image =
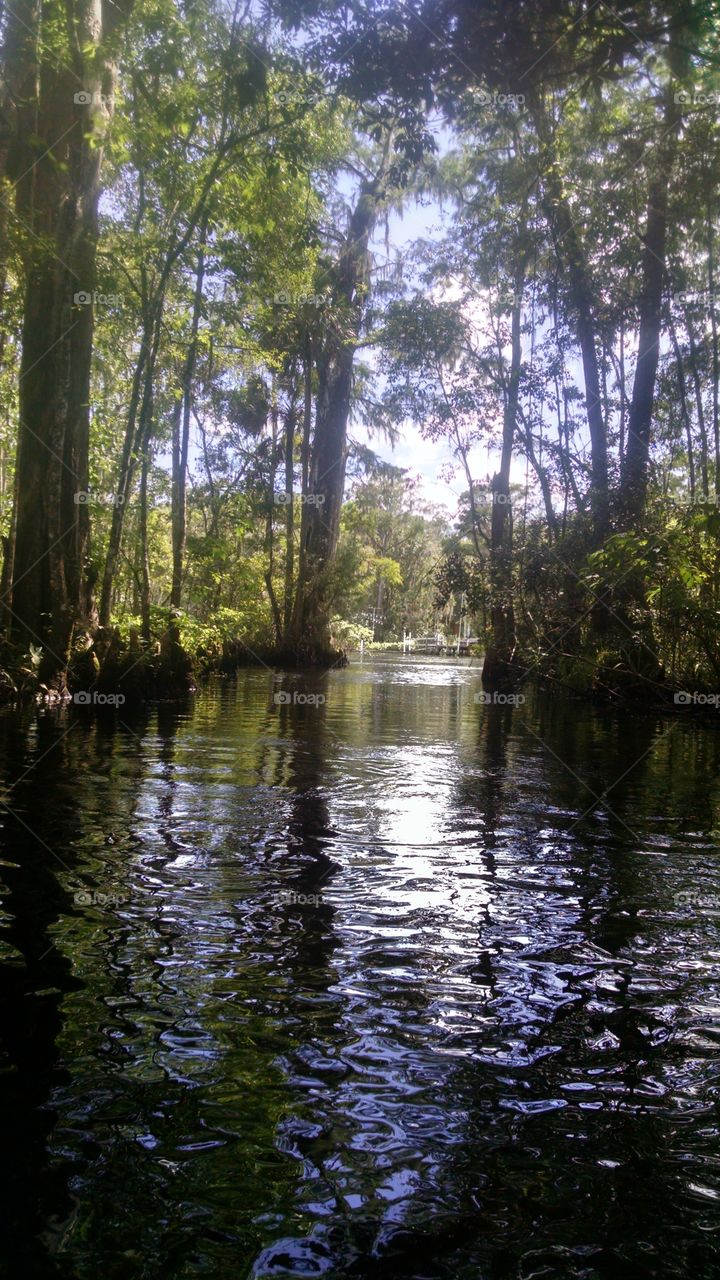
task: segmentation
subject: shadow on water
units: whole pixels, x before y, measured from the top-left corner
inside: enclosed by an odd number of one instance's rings
[[[47,1143],[57,1118],[51,1099],[70,1079],[58,1043],[64,1024],[63,1006],[66,996],[83,986],[73,971],[72,959],[58,945],[56,926],[60,920],[82,915],[91,893],[77,876],[76,839],[80,830],[81,784],[84,772],[105,761],[118,731],[112,717],[92,720],[65,711],[45,714],[4,715],[0,722],[1,794],[3,853],[1,868],[4,925],[0,937],[0,1017],[2,1128],[5,1151],[2,1188],[3,1250],[17,1274],[62,1274],[66,1269],[52,1259],[64,1223],[72,1213],[73,1201],[68,1186],[73,1167],[49,1161]]]
[[[60,914],[70,908],[71,896],[61,888],[54,873],[58,827],[68,812],[68,798],[49,755],[68,755],[62,741],[63,728],[46,717],[34,725],[5,716],[1,722],[3,861],[3,925],[0,967],[0,1043],[2,1047],[2,1087],[3,1181],[1,1198],[5,1247],[20,1271],[33,1266],[43,1251],[40,1239],[46,1201],[53,1199],[45,1145],[55,1117],[46,1108],[53,1085],[63,1078],[55,1042],[61,1025],[61,1001],[73,984],[70,961],[56,950],[50,931]],[[38,812],[33,800],[42,786],[44,801]],[[34,777],[28,782],[33,757],[37,760]]]
[[[496,833],[512,825],[515,845],[527,841],[521,865],[532,873],[532,894],[512,903],[521,882],[497,857],[498,885],[505,881],[508,902],[497,896],[485,934],[494,954],[487,966],[497,977],[488,1006],[504,1023],[504,1039],[494,1037],[459,1070],[453,1086],[467,1106],[468,1132],[452,1158],[451,1182],[464,1187],[477,1208],[471,1246],[461,1232],[459,1248],[440,1250],[437,1275],[471,1276],[479,1261],[484,1276],[711,1276],[718,1265],[717,1233],[714,1076],[684,1048],[677,1019],[687,970],[701,964],[692,939],[689,954],[681,943],[686,922],[679,919],[666,937],[674,953],[672,965],[664,965],[657,927],[658,872],[652,864],[671,852],[679,824],[687,831],[691,811],[700,830],[713,827],[712,804],[693,772],[676,773],[683,756],[686,770],[694,752],[670,726],[641,717],[604,720],[589,709],[538,699],[531,715],[494,709],[480,729],[479,755],[487,768],[475,794]],[[541,747],[542,788],[555,804],[533,804],[532,767],[524,766],[525,787],[497,803],[509,739],[529,739]],[[697,744],[706,765],[716,767],[718,740]],[[697,1182],[678,1176],[692,1159]]]

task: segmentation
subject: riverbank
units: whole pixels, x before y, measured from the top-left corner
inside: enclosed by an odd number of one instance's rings
[[[50,689],[39,680],[39,647],[26,652],[6,646],[0,651],[0,705],[36,703],[48,706],[63,704],[102,708],[184,699],[215,676],[228,678],[245,669],[258,667],[277,672],[320,674],[352,664],[389,662],[412,669],[417,666],[459,667],[482,672],[484,654],[480,652],[464,655],[451,652],[439,655],[404,653],[389,645],[375,645],[362,652],[327,651],[322,662],[310,663],[304,654],[237,637],[189,645],[180,620],[174,617],[149,646],[143,644],[135,628],[123,633],[120,628],[101,629],[84,637],[71,662],[64,687]],[[514,694],[491,692],[483,696],[488,705],[522,705],[522,688],[537,687],[567,699],[636,713],[693,718],[709,724],[720,723],[720,693],[704,685],[683,686],[646,675],[638,662],[634,668],[617,655],[561,654],[518,665],[518,683]]]

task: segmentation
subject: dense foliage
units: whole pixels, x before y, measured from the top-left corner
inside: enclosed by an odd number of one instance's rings
[[[346,647],[438,631],[479,635],[486,644],[485,682],[504,687],[535,671],[573,688],[619,696],[671,687],[714,688],[720,669],[720,304],[717,281],[719,94],[715,3],[572,5],[541,0],[349,5],[288,0],[228,9],[216,0],[131,2],[46,0],[5,11],[1,130],[0,512],[7,666],[60,691],[77,682],[163,655],[187,683],[181,649],[207,664],[247,659],[332,663]],[[414,431],[441,456],[461,496],[454,512],[427,502],[418,473],[383,462],[389,442]],[[400,212],[421,208],[439,229],[399,251]]]

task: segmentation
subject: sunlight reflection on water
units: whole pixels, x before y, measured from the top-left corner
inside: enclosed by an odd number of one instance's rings
[[[19,1225],[10,1238],[15,1268],[85,1280],[106,1268],[128,1277],[349,1275],[436,1278],[717,1274],[718,1197],[718,918],[718,740],[705,728],[609,714],[536,694],[518,709],[476,706],[478,663],[397,658],[285,682],[327,696],[324,705],[275,705],[276,676],[255,670],[201,692],[192,706],[72,725],[72,712],[4,726],[5,782],[10,787],[34,757],[40,762],[17,785],[4,824],[2,980],[6,1057],[0,1063],[10,1133],[20,1151],[8,1196]]]

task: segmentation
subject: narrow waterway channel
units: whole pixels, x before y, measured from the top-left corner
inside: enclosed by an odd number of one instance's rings
[[[134,1280],[310,1276],[451,1280],[717,1276],[720,1265],[720,993],[719,734],[710,726],[605,711],[530,691],[520,707],[480,705],[478,663],[395,657],[314,676],[283,677],[258,669],[203,690],[187,704],[132,713],[6,712],[0,722],[2,844],[0,848],[0,1087],[4,1141],[3,1276]]]

